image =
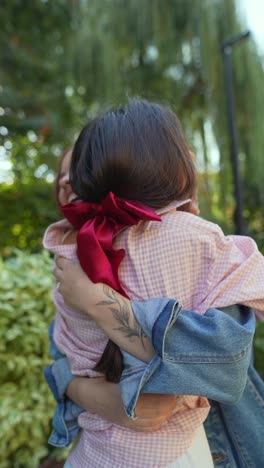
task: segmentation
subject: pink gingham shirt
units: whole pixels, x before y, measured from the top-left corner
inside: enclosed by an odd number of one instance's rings
[[[260,318],[264,316],[264,259],[253,240],[247,237],[225,236],[218,226],[190,213],[174,210],[180,204],[176,202],[159,212],[162,216],[162,222],[141,222],[137,225],[124,230],[115,237],[114,248],[125,248],[126,255],[119,268],[119,276],[122,287],[130,298],[140,300],[155,297],[171,297],[179,299],[185,309],[194,310],[201,314],[211,307],[222,307],[239,303],[248,305],[255,309]],[[193,396],[182,396],[179,400],[173,417],[165,427],[155,433],[140,433],[121,427],[94,414],[85,412],[80,415],[78,421],[82,431],[78,442],[67,459],[73,468],[84,468],[88,467],[101,468],[156,468],[165,467],[177,459],[191,446],[196,430],[206,419],[209,409],[208,401],[204,398]],[[73,374],[92,377],[98,375],[93,369],[102,354],[108,339],[95,323],[83,315],[67,307],[58,291],[54,288],[54,300],[57,309],[55,323],[54,339],[60,351],[67,354]],[[61,245],[63,234],[69,227],[68,222],[64,220],[49,226],[44,237],[44,247],[52,252],[76,261],[76,244]]]

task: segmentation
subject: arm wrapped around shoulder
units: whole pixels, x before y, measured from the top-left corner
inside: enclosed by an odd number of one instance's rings
[[[152,342],[157,354],[148,365],[137,360],[128,367],[125,358],[125,368],[120,385],[122,396],[127,414],[133,417],[136,403],[140,393],[162,393],[180,395],[200,395],[224,403],[233,404],[241,398],[246,384],[248,369],[250,363],[255,326],[255,318],[253,312],[246,308],[242,314],[238,307],[233,308],[232,314],[215,309],[209,309],[203,316],[191,311],[181,310],[177,301],[159,298],[154,300],[141,302],[133,301],[132,304],[135,317],[148,336],[152,336]]]

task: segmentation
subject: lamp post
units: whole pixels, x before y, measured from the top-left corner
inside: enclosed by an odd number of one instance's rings
[[[235,218],[236,234],[242,235],[245,231],[243,215],[243,208],[242,187],[239,169],[238,150],[238,141],[236,121],[235,106],[233,83],[232,54],[232,50],[233,46],[249,37],[251,31],[247,31],[239,35],[230,38],[222,43],[221,50],[223,59],[225,78],[225,86],[227,106],[228,125],[229,129],[231,150],[231,158],[233,175],[234,185],[234,190],[236,202]]]

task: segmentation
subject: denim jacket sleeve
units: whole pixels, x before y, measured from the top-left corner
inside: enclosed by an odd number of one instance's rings
[[[125,367],[120,384],[121,393],[127,415],[131,417],[135,417],[135,407],[140,393],[162,393],[182,395],[201,395],[214,400],[225,403],[235,403],[242,395],[245,388],[255,327],[255,319],[252,311],[246,310],[242,315],[236,308],[233,315],[225,313],[216,309],[209,309],[203,316],[191,311],[182,311],[179,302],[169,299],[159,298],[141,302],[133,301],[132,305],[135,316],[141,326],[152,342],[157,353],[148,365],[140,361],[127,353],[123,353]]]
[[[65,395],[65,391],[68,385],[74,377],[71,371],[67,357],[60,353],[53,339],[54,321],[49,326],[50,355],[55,359],[54,363],[44,369],[44,376],[57,403],[56,405],[52,423],[53,429],[48,441],[50,445],[58,447],[66,447],[70,445],[72,441],[74,441],[80,431],[78,420],[79,413],[85,411],[72,401]]]

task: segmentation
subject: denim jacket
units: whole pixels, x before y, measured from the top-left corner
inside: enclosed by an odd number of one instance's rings
[[[199,394],[223,403],[214,405],[206,426],[207,434],[217,466],[229,467],[259,466],[255,464],[233,464],[238,447],[231,447],[230,438],[223,423],[222,409],[228,414],[231,407],[239,413],[252,404],[252,378],[250,369],[250,380],[247,381],[247,374],[255,325],[254,316],[247,310],[244,315],[233,317],[215,309],[209,309],[203,317],[191,311],[181,312],[181,308],[177,301],[166,299],[154,299],[148,301],[132,303],[136,318],[153,343],[157,354],[148,365],[143,363],[127,353],[124,353],[125,368],[120,384],[122,396],[127,414],[132,418],[138,397],[141,392],[150,393]],[[64,390],[73,377],[66,361],[59,357],[62,370],[52,371],[54,363],[45,374],[60,408],[55,414],[53,421],[54,430],[49,442],[54,445],[66,446],[75,438],[78,427],[77,421],[72,425],[73,420],[72,402],[64,396]],[[220,443],[222,433],[226,443]],[[245,385],[251,392],[243,392]],[[251,426],[255,429],[255,419]],[[236,402],[240,399],[233,407],[229,405]],[[236,426],[235,418],[232,427]],[[254,389],[257,388],[255,378]],[[215,437],[214,430],[219,435]],[[59,391],[53,390],[59,387]]]
[[[70,445],[72,441],[76,438],[80,430],[78,423],[78,415],[84,410],[69,399],[65,394],[66,389],[68,385],[74,377],[74,376],[71,372],[68,360],[58,349],[53,339],[54,325],[54,320],[50,325],[48,330],[50,346],[50,353],[55,362],[44,369],[44,376],[57,403],[52,423],[53,429],[48,441],[52,445],[58,447],[66,447]]]
[[[133,310],[137,320],[151,341],[157,353],[149,364],[142,365],[142,362],[127,353],[123,352],[125,369],[120,384],[122,396],[128,417],[134,417],[134,410],[140,393],[165,393],[183,395],[200,395],[224,403],[235,403],[241,397],[246,384],[247,372],[249,366],[255,325],[254,315],[248,310],[242,315],[235,310],[232,316],[216,309],[209,309],[203,316],[192,311],[182,311],[179,302],[169,299],[159,298],[141,302],[133,301]]]
[[[252,340],[255,328],[255,319],[252,312],[245,307],[242,313],[237,306],[224,309],[229,315],[214,309],[208,310],[204,316],[191,312],[180,313],[178,303],[171,307],[171,299],[166,305],[164,299],[155,299],[153,304],[147,300],[148,314],[143,303],[133,303],[133,309],[136,317],[141,326],[151,339],[157,354],[138,378],[137,386],[134,371],[129,376],[133,388],[128,387],[126,382],[122,380],[123,398],[126,405],[127,413],[133,416],[137,398],[140,393],[156,393],[199,394],[210,398],[211,409],[205,424],[206,432],[213,458],[215,467],[230,468],[262,468],[264,461],[264,383],[252,365]],[[127,368],[132,357],[126,354],[126,367],[124,372],[128,373]],[[158,305],[160,300],[164,304],[164,308]]]
[[[232,405],[221,404],[210,400],[211,408],[209,415],[204,425],[214,462],[214,467],[231,468],[262,468],[264,464],[264,383],[252,365],[250,365],[245,389],[241,398],[236,404]]]

